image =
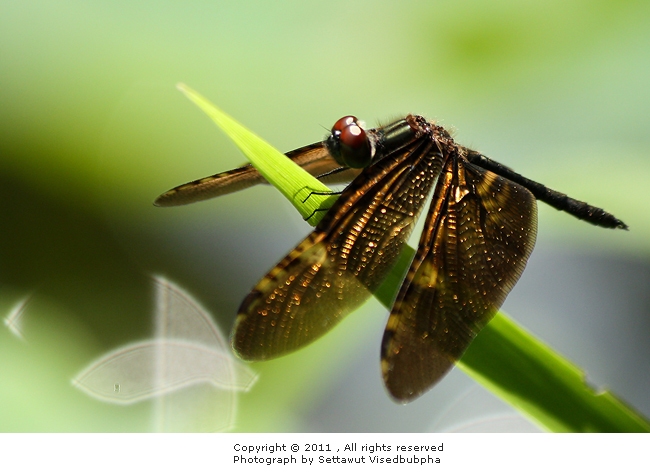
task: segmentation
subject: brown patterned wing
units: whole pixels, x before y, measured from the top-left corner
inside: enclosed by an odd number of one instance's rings
[[[242,358],[248,360],[264,360],[280,356],[304,346],[322,335],[368,298],[380,284],[393,266],[417,219],[418,214],[441,168],[441,157],[432,140],[423,137],[395,156],[389,155],[367,169],[351,183],[313,232],[266,275],[242,303],[232,334],[233,349]]]
[[[187,183],[176,187],[160,195],[154,202],[155,206],[166,207],[183,205],[205,200],[235,192],[262,183],[267,184],[267,182],[253,166],[249,164],[241,167]],[[329,184],[342,183],[347,183],[359,174],[360,170],[343,169],[339,172],[333,173],[341,167],[329,154],[323,143],[319,142],[286,153],[286,156],[314,176],[327,175],[322,181]]]
[[[497,311],[521,275],[535,243],[537,222],[535,198],[527,189],[494,173],[479,168],[459,157],[448,161],[437,185],[418,249],[388,320],[382,344],[382,370],[386,387],[395,399],[406,402],[419,396],[437,382],[463,354],[475,336]]]

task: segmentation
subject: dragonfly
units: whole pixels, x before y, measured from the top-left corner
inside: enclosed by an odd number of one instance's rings
[[[537,228],[537,200],[594,225],[605,228],[628,229],[627,225],[610,213],[535,182],[476,151],[457,144],[447,130],[422,116],[409,115],[386,125],[368,129],[353,115],[339,118],[323,141],[286,153],[287,157],[326,183],[350,181],[313,231],[263,277],[241,304],[231,336],[232,349],[241,359],[259,362],[294,352],[322,336],[375,292],[393,269],[427,201],[429,206],[419,244],[390,312],[381,344],[381,368],[385,385],[394,400],[406,404],[434,386],[458,361],[475,337],[496,313],[520,277],[535,244]],[[266,182],[251,164],[182,185],[159,196],[154,203],[159,206],[174,206],[212,198]]]

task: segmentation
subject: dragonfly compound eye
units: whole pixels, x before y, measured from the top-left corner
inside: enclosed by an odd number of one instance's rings
[[[332,128],[332,133],[328,140],[328,147],[337,162],[345,166],[352,168],[363,168],[370,164],[372,153],[369,139],[364,129],[358,125],[356,116],[345,116],[337,121]]]
[[[344,116],[337,121],[332,128],[331,131],[334,136],[340,134],[343,129],[352,124],[357,124],[358,119],[354,116]]]

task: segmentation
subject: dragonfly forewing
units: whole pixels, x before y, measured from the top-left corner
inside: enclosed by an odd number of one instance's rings
[[[413,228],[423,204],[441,168],[440,154],[433,141],[422,139],[396,156],[388,156],[363,172],[346,190],[313,232],[264,277],[242,304],[233,332],[233,348],[243,359],[260,360],[277,357],[301,347],[322,335],[363,302],[376,290],[392,268]]]

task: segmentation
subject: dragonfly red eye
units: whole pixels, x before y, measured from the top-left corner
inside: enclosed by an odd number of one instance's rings
[[[352,149],[358,149],[364,146],[367,141],[367,137],[365,131],[355,124],[352,124],[342,129],[340,137],[341,144]]]
[[[330,153],[339,164],[352,168],[363,168],[370,164],[372,157],[372,151],[369,139],[364,129],[358,125],[356,116],[344,116],[335,123],[331,130],[331,135],[326,141]]]
[[[354,116],[344,116],[335,123],[331,130],[333,132],[331,133],[341,132],[343,129],[352,124],[356,124],[358,119]]]

